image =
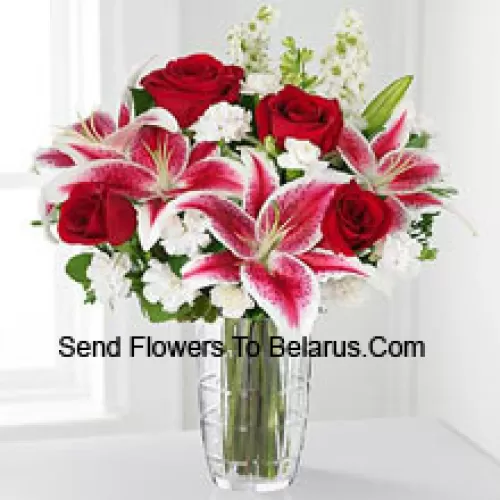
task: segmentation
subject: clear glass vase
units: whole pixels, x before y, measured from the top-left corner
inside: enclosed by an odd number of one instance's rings
[[[309,394],[310,357],[283,355],[282,341],[274,324],[270,320],[226,319],[217,324],[215,328],[207,325],[200,330],[204,340],[215,340],[224,343],[225,349],[223,356],[199,358],[199,395],[201,430],[209,472],[214,482],[221,488],[234,490],[273,491],[282,489],[291,484],[297,473],[306,430]]]

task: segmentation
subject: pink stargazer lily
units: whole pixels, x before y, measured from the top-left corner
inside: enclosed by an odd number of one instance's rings
[[[154,108],[136,118],[133,122],[126,115],[125,107],[121,109],[119,127],[109,114],[101,111],[96,111],[89,117],[69,127],[57,136],[52,147],[38,151],[35,157],[35,167],[70,168],[92,161],[110,159],[122,159],[126,157],[128,148],[139,130],[145,126],[157,126],[176,133],[179,129],[176,119],[167,111],[161,108]]]
[[[244,196],[243,209],[232,201],[209,194],[193,193],[181,197],[174,203],[175,209],[180,211],[190,209],[198,210],[210,220],[212,233],[228,249],[219,253],[199,257],[183,267],[183,278],[200,288],[220,283],[242,283],[244,288],[283,331],[308,333],[311,329],[318,312],[320,297],[318,278],[338,273],[366,276],[360,264],[328,251],[315,249],[321,238],[320,226],[335,186],[325,181],[301,179],[280,187],[274,166],[265,160],[261,155],[251,152],[244,152],[243,157],[245,163],[251,167],[251,173]]]
[[[143,126],[134,133],[126,159],[107,159],[90,162],[84,166],[67,170],[58,176],[43,192],[45,204],[63,202],[76,184],[84,182],[97,182],[106,184],[110,189],[132,199],[144,203],[139,210],[139,235],[143,248],[147,251],[154,245],[161,235],[162,217],[171,201],[183,194],[192,191],[208,191],[229,195],[242,196],[244,181],[242,174],[231,160],[215,156],[217,145],[210,143],[200,143],[190,151],[188,139],[180,133],[173,133],[160,127]]]
[[[360,132],[350,126],[345,126],[341,135],[338,146],[338,150],[345,161],[360,180],[380,195],[387,196],[401,206],[409,208],[422,208],[441,205],[441,201],[430,193],[425,191],[427,187],[440,178],[440,167],[432,158],[417,149],[404,148],[408,137],[406,123],[406,113],[403,113],[399,119],[385,131],[374,137],[370,144]]]

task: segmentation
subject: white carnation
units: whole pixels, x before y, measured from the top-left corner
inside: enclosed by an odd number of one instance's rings
[[[251,132],[251,122],[252,116],[250,112],[237,105],[232,105],[226,102],[221,102],[210,107],[191,128],[195,133],[195,139],[197,142],[208,141],[216,142],[222,140],[229,142],[242,140],[245,135]]]
[[[166,312],[174,313],[185,303],[192,303],[198,292],[190,286],[175,274],[173,273],[168,264],[164,264],[153,259],[149,264],[150,268],[145,272],[142,279],[145,286],[143,290],[144,296],[150,303],[160,303]]]
[[[366,298],[367,284],[366,279],[360,278],[353,276],[347,276],[337,279],[330,279],[327,283],[322,284],[321,289],[322,299],[326,301],[330,301],[343,306],[359,306],[364,302]]]
[[[128,255],[122,254],[116,254],[111,257],[102,252],[93,255],[91,262],[87,270],[87,276],[91,283],[91,287],[94,291],[97,299],[102,303],[113,307],[116,301],[121,298],[126,297],[130,291],[131,281],[125,276],[132,268],[132,264]]]
[[[204,216],[198,212],[189,210],[185,212],[183,220],[180,216],[173,214],[166,219],[162,229],[160,244],[164,247],[165,251],[171,255],[186,255],[193,257],[198,253],[200,248],[206,247],[210,242],[210,237],[207,231],[208,226],[208,222]]]
[[[418,258],[421,252],[421,246],[417,241],[412,238],[405,232],[398,232],[387,237],[382,248],[381,257],[378,263],[378,268],[381,270],[396,273],[402,275],[406,275],[413,276],[417,274],[420,268],[420,262]]]
[[[319,147],[306,140],[301,140],[293,138],[287,138],[285,141],[285,146],[286,152],[280,155],[277,160],[280,167],[287,169],[298,169],[302,170],[309,175],[314,175],[326,172],[328,162],[320,160],[321,151]]]
[[[211,291],[211,298],[213,305],[222,309],[222,314],[224,317],[236,319],[242,317],[247,309],[254,308],[255,304],[248,294],[240,287],[235,285],[217,285]]]
[[[279,91],[281,87],[280,76],[275,74],[265,73],[251,73],[247,75],[245,82],[242,84],[242,94],[257,94],[262,96],[275,93]]]

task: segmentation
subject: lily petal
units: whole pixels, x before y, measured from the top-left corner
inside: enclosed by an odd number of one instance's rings
[[[53,148],[41,149],[36,153],[34,159],[35,167],[66,168],[74,167],[76,165],[76,161],[73,155],[66,149],[64,152],[62,147],[51,147]]]
[[[76,151],[83,161],[92,161],[110,159],[123,159],[123,154],[115,149],[108,147],[104,145],[91,143],[68,143],[67,147],[74,151]]]
[[[241,155],[243,162],[248,169],[250,174],[244,196],[244,208],[248,214],[255,218],[265,202],[270,196],[279,186],[279,177],[273,163],[269,161],[265,155],[245,149],[243,149]]]
[[[368,273],[364,267],[357,258],[348,258],[324,249],[315,249],[302,254],[298,258],[305,264],[320,278],[327,278],[332,276],[355,275],[363,277],[367,277]]]
[[[298,179],[281,187],[266,201],[259,214],[257,221],[258,239],[262,240],[276,225],[282,236],[281,240],[276,248],[281,251],[293,254],[299,254],[313,248],[321,240],[321,224],[326,210],[334,193],[335,184],[318,180]]]
[[[408,140],[409,134],[409,130],[407,126],[407,112],[405,111],[388,129],[377,135],[371,142],[371,146],[378,160],[391,151],[397,150],[405,146]]]
[[[201,211],[209,220],[211,225],[210,229],[214,236],[238,257],[244,259],[253,257],[256,249],[255,234],[255,221],[237,205],[230,201],[211,194],[195,193],[191,193],[180,197],[172,203],[176,211],[179,211],[191,209]]]
[[[208,158],[190,165],[176,180],[176,189],[172,190],[172,194],[180,194],[190,191],[208,191],[215,192],[228,196],[236,196],[241,197],[244,187],[244,179],[238,164],[226,158]]]
[[[117,127],[115,122],[109,114],[101,111],[97,111],[92,113],[90,117],[72,126],[73,130],[89,139],[95,139],[99,141],[112,134],[115,132]]]
[[[407,149],[400,152],[392,152],[384,156],[380,164],[379,169],[381,175],[381,179],[387,179],[384,183],[380,185],[381,192],[385,191],[388,193],[399,193],[406,194],[411,193],[437,180],[440,175],[440,167],[433,159],[417,150]]]
[[[137,228],[139,240],[144,251],[149,251],[156,243],[160,239],[162,228],[163,217],[167,215],[162,215],[166,208],[166,203],[159,198],[154,198],[156,199],[149,200],[143,205],[138,208],[138,226]]]
[[[170,112],[162,108],[154,108],[142,114],[126,126],[119,129],[114,133],[108,136],[104,140],[105,144],[121,151],[127,150],[137,133],[142,127],[147,126],[159,127],[173,133],[178,132],[179,128],[177,121]]]
[[[319,283],[311,270],[296,258],[290,255],[274,252],[270,257],[267,267],[256,261],[245,263],[241,271],[243,287],[276,324],[281,334],[286,333],[308,335],[311,331],[315,320],[317,316],[320,299]]]
[[[197,162],[216,155],[218,150],[218,146],[216,142],[211,142],[203,141],[196,144],[191,151],[188,164],[191,165]]]
[[[429,193],[420,192],[418,193],[408,194],[404,195],[400,195],[396,198],[406,207],[412,209],[419,209],[431,207],[441,207],[443,204],[441,200],[437,197]]]
[[[376,164],[376,158],[371,146],[361,132],[349,126],[344,126],[339,141],[337,148],[344,160],[353,171],[363,176],[370,176]]]
[[[139,165],[123,160],[102,160],[90,163],[86,166],[66,170],[43,188],[44,199],[48,202],[57,203],[64,201],[74,185],[81,183],[89,182],[104,183],[111,190],[119,194],[135,199],[141,199],[150,197],[156,181],[156,177],[147,169]]]
[[[236,284],[240,282],[240,268],[243,261],[229,252],[226,251],[210,255],[203,255],[196,258],[187,263],[182,269],[183,280],[184,279],[197,289],[216,284],[224,283],[227,284]]]
[[[182,173],[186,166],[188,154],[188,139],[180,133],[172,133],[167,130],[158,127],[144,126],[134,136],[130,149],[130,156],[133,161],[145,166],[158,173],[158,167],[162,168],[166,167],[170,179],[174,179]]]

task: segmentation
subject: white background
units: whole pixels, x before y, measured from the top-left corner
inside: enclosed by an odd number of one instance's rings
[[[475,238],[450,214],[439,227],[441,255],[414,284],[401,286],[391,300],[375,294],[361,310],[333,308],[318,322],[316,338],[365,339],[380,333],[391,339],[425,339],[428,357],[424,361],[398,360],[317,360],[314,371],[311,418],[329,419],[422,414],[441,417],[500,459],[500,324],[496,313],[498,297],[496,257],[499,203],[495,193],[500,179],[498,160],[500,65],[496,52],[500,39],[497,26],[500,10],[495,0],[387,0],[369,1],[283,0],[274,3],[282,10],[281,22],[274,32],[277,40],[290,33],[312,48],[321,48],[330,38],[338,10],[348,4],[364,14],[373,50],[373,72],[369,88],[373,91],[404,73],[417,74],[412,98],[427,115],[432,115],[440,133],[439,140],[454,182],[462,192],[459,208],[474,222],[481,236]],[[132,68],[157,53],[159,63],[177,55],[203,50],[223,57],[226,27],[250,16],[260,2],[225,0],[109,0],[100,3],[98,24],[100,65],[96,68],[94,56],[87,60],[87,75],[97,74],[102,84],[102,102],[112,110],[126,77]],[[98,368],[83,366],[84,400],[97,399],[103,415],[94,408],[71,425],[55,424],[42,430],[34,424],[0,429],[0,437],[11,438],[127,431],[150,432],[167,427],[179,429],[196,425],[193,365],[171,361],[147,362],[125,360]],[[68,311],[76,311],[81,319],[89,313],[76,306],[78,296],[64,304],[54,301],[54,283],[40,271],[27,272],[27,266],[49,269],[51,253],[34,231],[31,241],[26,235],[27,201],[22,212],[14,208],[18,191],[2,190],[2,220],[8,221],[2,240],[2,260],[11,270],[0,290],[2,312],[17,311],[19,322],[0,323],[0,348],[12,350],[0,361],[0,371],[22,363],[10,337],[31,338],[40,331],[40,352],[54,348],[53,319],[68,318],[60,328],[73,331],[76,323]],[[193,333],[172,325],[152,327],[142,321],[136,307],[126,306],[106,320],[105,336],[140,332],[165,337]],[[52,123],[59,125],[96,104],[91,97],[53,106]],[[2,70],[3,81],[11,79],[12,72],[29,64],[30,50],[25,50]],[[11,260],[21,237],[31,246],[29,263],[21,252],[19,262]],[[37,148],[42,132],[26,136],[26,142],[17,146],[24,153]],[[12,35],[20,47],[31,47],[33,43],[20,26]],[[67,62],[62,57],[50,83],[60,87]],[[82,335],[101,336],[103,319],[98,312],[96,321]],[[15,128],[2,126],[2,147],[14,141]],[[77,0],[69,2],[53,1],[53,9],[80,4]],[[58,33],[61,27],[53,10],[51,30]],[[23,173],[29,166],[17,161],[13,173]],[[0,177],[0,187],[10,187],[11,178]],[[6,43],[0,49],[3,61],[11,48]],[[21,275],[23,284],[14,295],[11,291]],[[30,282],[30,275],[36,275],[41,286]],[[23,108],[24,119],[30,120],[30,109]],[[1,417],[13,412],[0,406]],[[80,24],[81,33],[88,33],[88,24]],[[15,309],[22,297],[24,309]],[[2,163],[0,172],[12,171]],[[103,373],[96,383],[94,373]],[[27,7],[37,1],[25,0]],[[82,400],[81,383],[77,392]]]

